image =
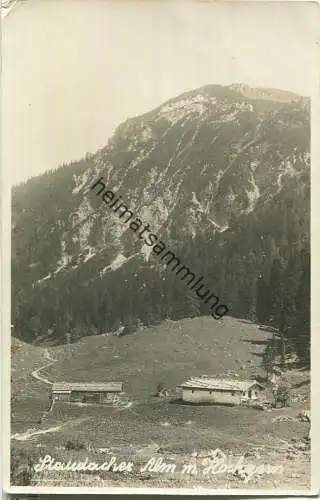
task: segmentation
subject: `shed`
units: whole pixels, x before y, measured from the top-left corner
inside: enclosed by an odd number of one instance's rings
[[[194,377],[183,383],[180,387],[182,390],[182,397],[183,401],[194,403],[205,403],[228,404],[238,405],[245,401],[258,399],[260,394],[265,388],[255,380],[238,380],[217,378],[201,377]]]
[[[112,401],[116,395],[118,395],[123,392],[123,382],[95,382],[89,383],[83,382],[58,382],[53,384],[51,393],[52,399],[73,402],[81,402],[104,403]]]

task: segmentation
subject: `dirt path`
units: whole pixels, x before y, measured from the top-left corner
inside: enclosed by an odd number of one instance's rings
[[[20,441],[26,441],[36,436],[50,433],[54,433],[59,431],[69,425],[73,426],[78,425],[88,420],[88,416],[84,418],[80,418],[75,420],[71,420],[60,425],[54,427],[46,428],[48,429],[36,430],[35,428],[31,428],[26,431],[21,433],[17,433],[12,435],[11,438],[12,439]]]
[[[48,385],[52,385],[54,383],[52,382],[40,375],[40,371],[50,366],[56,362],[57,360],[51,357],[47,349],[45,349],[44,357],[48,360],[50,361],[44,365],[36,370],[32,371],[31,374],[32,377]]]
[[[54,427],[44,430],[36,430],[35,428],[31,428],[26,431],[22,433],[17,433],[11,436],[11,439],[13,439],[21,441],[25,441],[31,438],[36,435],[44,434],[52,432],[57,432],[62,426],[62,425]],[[40,376],[40,371],[54,364],[57,360],[51,357],[47,348],[44,351],[44,357],[49,361],[47,363],[36,370],[32,371],[31,374],[32,377],[48,385],[52,386],[53,382],[50,381],[41,375]],[[43,416],[47,414],[52,411],[54,405],[54,401],[52,401],[49,410],[45,411],[40,418],[40,423],[41,423]]]
[[[23,433],[17,433],[11,436],[11,439],[13,439],[21,441],[25,441],[32,438],[34,436],[42,434],[46,434],[51,432],[55,432],[59,431],[62,427],[64,425],[59,425],[61,426],[52,427],[48,429],[42,430],[34,430],[34,428],[30,429]]]

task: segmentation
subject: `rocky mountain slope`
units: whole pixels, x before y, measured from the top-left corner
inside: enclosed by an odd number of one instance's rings
[[[119,217],[104,205],[89,187],[100,177],[123,201],[172,250],[181,256],[186,264],[206,280],[229,307],[231,315],[267,320],[279,299],[296,304],[296,295],[285,299],[284,285],[290,278],[289,268],[297,268],[292,294],[297,294],[305,271],[309,246],[310,132],[310,112],[308,99],[272,89],[254,89],[240,85],[209,85],[174,98],[148,113],[128,120],[119,126],[104,148],[80,161],[33,179],[13,189],[12,273],[13,289],[13,318],[16,335],[28,341],[37,339],[65,342],[67,333],[71,339],[126,325],[130,331],[138,320],[146,323],[169,317],[176,318],[208,313],[187,288],[159,264],[151,248],[133,234]],[[271,283],[281,276],[282,283]]]

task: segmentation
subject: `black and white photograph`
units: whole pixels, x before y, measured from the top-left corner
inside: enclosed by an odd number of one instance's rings
[[[317,490],[313,479],[315,434],[311,386],[311,366],[316,346],[314,339],[316,304],[311,309],[311,254],[316,255],[311,224],[318,217],[310,198],[314,194],[315,112],[319,96],[319,5],[312,2],[117,0],[6,0],[1,7],[2,50],[2,206],[3,266],[2,283],[4,459],[7,493],[88,493],[311,494]]]

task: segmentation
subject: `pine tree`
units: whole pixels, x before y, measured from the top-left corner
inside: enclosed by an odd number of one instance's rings
[[[297,352],[302,362],[308,365],[310,364],[310,253],[308,249],[301,252],[302,266],[302,272],[298,290],[295,301],[296,301],[296,308],[297,312],[296,317],[296,322],[294,330],[294,339]]]

